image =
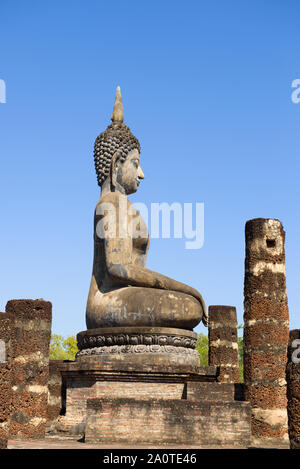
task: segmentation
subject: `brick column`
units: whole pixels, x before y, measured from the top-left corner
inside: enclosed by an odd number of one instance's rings
[[[218,382],[236,383],[240,382],[238,355],[237,326],[237,321],[236,308],[232,306],[220,306],[214,305],[209,307],[209,327],[208,331],[209,343],[209,364],[221,367],[220,368],[220,374],[218,378]]]
[[[24,438],[43,438],[45,434],[47,412],[48,390],[49,360],[49,348],[51,332],[52,303],[42,300],[10,300],[6,306],[6,311],[11,314],[14,331],[13,336],[12,351],[13,355],[12,360],[12,409],[10,427],[10,436]]]
[[[11,319],[9,314],[4,313],[0,313],[0,449],[4,449],[7,448],[7,443],[9,431],[11,404],[11,328]]]
[[[245,276],[244,291],[244,363],[245,399],[249,401],[252,407],[252,444],[280,444],[288,441],[287,426],[287,417],[286,382],[285,377],[289,331],[289,318],[286,288],[285,261],[285,233],[279,220],[258,218],[248,221],[245,228],[246,242]]]
[[[290,337],[288,351],[287,378],[288,416],[289,437],[291,449],[300,449],[300,329],[290,331]]]

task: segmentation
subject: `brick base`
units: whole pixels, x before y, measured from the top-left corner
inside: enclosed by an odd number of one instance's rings
[[[117,371],[108,366],[105,370],[103,364],[92,360],[88,363],[79,361],[69,363],[63,363],[60,367],[61,373],[66,386],[66,414],[59,419],[55,429],[62,431],[73,433],[83,433],[86,416],[86,403],[88,398],[111,398],[158,399],[184,399],[187,393],[187,381],[206,382],[216,382],[217,376],[217,367],[198,367],[198,373],[189,373],[161,371],[159,369],[145,370],[141,367],[136,367],[135,371],[129,370],[125,372],[125,365],[123,370]]]
[[[87,400],[87,414],[85,436],[85,442],[90,443],[100,442],[104,443],[159,444],[174,444],[210,446],[215,445],[248,448],[250,443],[250,408],[248,403],[234,401],[230,402],[214,401],[195,401],[164,399],[141,400],[129,398],[102,399],[92,398]]]
[[[146,443],[150,444],[163,443],[212,445],[248,447],[250,439],[250,405],[243,401],[243,390],[241,384],[223,383],[217,382],[218,370],[215,366],[198,367],[197,372],[185,373],[172,369],[162,371],[160,367],[149,369],[138,363],[134,370],[126,369],[125,363],[121,370],[117,370],[107,363],[105,368],[102,363],[92,360],[88,363],[79,360],[71,363],[64,363],[59,367],[66,385],[66,414],[60,417],[56,425],[56,430],[85,435],[88,442],[119,443]]]

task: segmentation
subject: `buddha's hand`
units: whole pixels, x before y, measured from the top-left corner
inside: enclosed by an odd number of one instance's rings
[[[206,306],[201,294],[195,289],[192,288],[192,296],[196,298],[199,302],[201,305],[203,313],[202,318],[203,325],[207,327],[208,325],[208,316]]]
[[[206,309],[206,307],[204,313],[203,311],[202,321],[204,326],[207,327],[208,327],[208,315]]]

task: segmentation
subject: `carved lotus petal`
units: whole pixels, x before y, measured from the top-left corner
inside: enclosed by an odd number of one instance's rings
[[[97,336],[97,342],[96,340],[97,346],[101,346],[105,344],[105,337],[103,336]]]
[[[116,336],[116,343],[119,345],[125,345],[126,343],[126,336],[123,334]]]
[[[173,341],[174,346],[180,346],[182,342],[182,338],[180,337],[175,337],[174,336]]]
[[[158,344],[161,345],[167,345],[168,343],[168,337],[166,336],[159,336],[158,339]]]
[[[113,345],[114,343],[114,341],[113,336],[111,336],[107,335],[106,337],[106,341],[107,345]]]
[[[139,342],[138,337],[139,336],[131,336],[130,339],[130,344],[134,345],[138,345]]]
[[[148,335],[144,336],[144,344],[147,345],[151,345],[153,342],[153,336],[150,335],[146,336]]]

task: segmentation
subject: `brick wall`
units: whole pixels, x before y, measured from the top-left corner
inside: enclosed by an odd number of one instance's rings
[[[121,382],[98,381],[95,386],[95,397],[100,397],[102,398],[107,397],[111,398],[116,397],[143,399],[181,399],[184,392],[184,383],[172,383],[164,382],[166,383],[140,382]]]
[[[214,445],[240,447],[248,447],[250,434],[250,409],[246,402],[211,402],[207,401],[191,402],[184,400],[139,400],[122,398],[114,399],[102,399],[92,398],[87,400],[87,416],[85,437],[86,442],[117,443],[126,443],[137,444],[141,443],[154,444],[177,444],[210,446]]]
[[[95,378],[79,376],[78,379],[66,379],[67,394],[67,404],[65,417],[62,418],[57,426],[58,431],[65,431],[76,432],[80,430],[85,421],[86,415],[86,403],[88,398],[93,398],[97,397],[106,398],[121,397],[125,398],[146,399],[153,399],[157,398],[166,399],[181,399],[184,393],[184,383],[138,382],[134,380],[120,381],[105,380],[95,381]]]
[[[238,383],[220,383],[222,382],[211,383],[187,382],[184,393],[184,398],[188,400],[199,401],[199,400],[220,401],[234,401],[232,400],[240,401],[244,401],[244,394],[243,385]]]

